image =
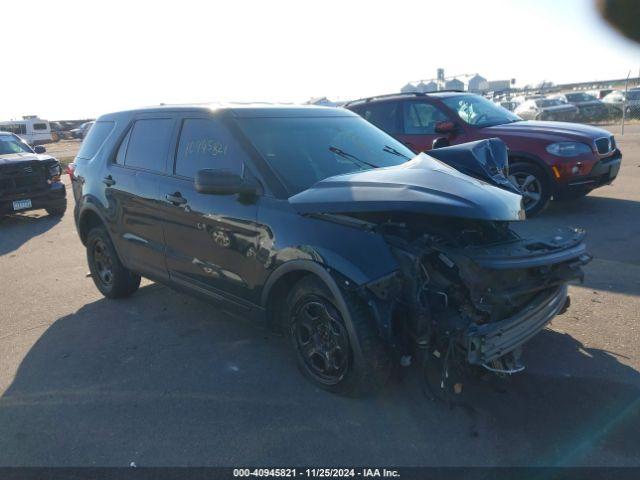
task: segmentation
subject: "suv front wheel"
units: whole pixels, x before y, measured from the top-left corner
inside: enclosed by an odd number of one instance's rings
[[[527,163],[515,163],[509,167],[509,175],[508,177],[512,184],[519,188],[523,197],[522,204],[528,218],[533,217],[542,211],[547,205],[551,196],[551,190],[548,179],[545,174],[538,166]]]
[[[305,376],[318,386],[329,391],[349,396],[359,396],[370,393],[382,387],[388,379],[391,368],[390,358],[370,321],[370,313],[363,302],[346,294],[344,298],[350,315],[352,329],[359,344],[361,353],[360,358],[355,357],[347,325],[338,308],[334,297],[324,283],[314,276],[306,276],[294,286],[287,299],[285,323],[286,329],[300,369]]]
[[[141,277],[125,268],[122,264],[112,243],[109,235],[105,228],[101,226],[92,229],[88,234],[86,243],[88,263],[93,281],[100,292],[107,298],[119,298],[126,297],[132,294],[139,288]]]

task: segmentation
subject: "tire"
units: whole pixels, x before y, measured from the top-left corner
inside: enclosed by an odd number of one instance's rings
[[[45,209],[49,216],[57,217],[61,217],[65,214],[67,207],[66,203],[64,206],[60,207],[53,207],[45,208]]]
[[[346,323],[339,311],[334,297],[325,284],[312,274],[301,279],[293,288],[288,296],[285,311],[284,324],[300,370],[312,383],[325,390],[347,396],[356,397],[371,393],[383,387],[389,377],[391,370],[391,360],[371,323],[370,312],[359,298],[347,294],[343,296],[349,310],[351,325],[361,350],[361,359],[355,357]]]
[[[87,249],[87,258],[92,278],[97,288],[105,297],[115,299],[129,296],[135,292],[139,287],[141,279],[140,275],[134,273],[125,268],[122,264],[111,241],[109,234],[103,226],[92,228],[87,237],[86,247]]]
[[[541,168],[536,165],[528,163],[515,163],[509,167],[509,180],[520,189],[524,188],[523,203],[527,218],[535,217],[538,214],[547,206],[551,197],[551,186],[548,178]]]

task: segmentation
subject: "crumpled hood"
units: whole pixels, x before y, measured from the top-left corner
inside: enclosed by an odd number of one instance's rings
[[[307,213],[407,212],[475,219],[502,221],[521,220],[525,218],[521,205],[521,196],[467,175],[422,152],[407,163],[392,167],[375,169],[330,177],[319,182],[308,189],[289,198],[289,202],[298,213]]]
[[[24,162],[42,161],[55,160],[55,158],[49,155],[45,155],[25,152],[26,153],[20,153],[0,155],[0,165],[17,163]]]

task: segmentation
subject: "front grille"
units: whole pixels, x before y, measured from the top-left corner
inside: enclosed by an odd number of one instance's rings
[[[613,136],[608,137],[602,137],[595,140],[596,147],[599,154],[604,155],[609,153],[613,151],[616,147],[615,140]]]
[[[45,165],[35,163],[20,163],[5,165],[0,165],[0,197],[8,197],[40,190],[47,187]]]

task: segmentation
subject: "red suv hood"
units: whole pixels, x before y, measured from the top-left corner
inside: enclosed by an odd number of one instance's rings
[[[579,141],[585,143],[592,144],[594,139],[611,136],[611,133],[603,129],[582,124],[548,121],[520,121],[517,122],[482,128],[480,131],[489,137],[519,136],[526,136],[532,139],[538,139],[551,142],[566,141]]]

